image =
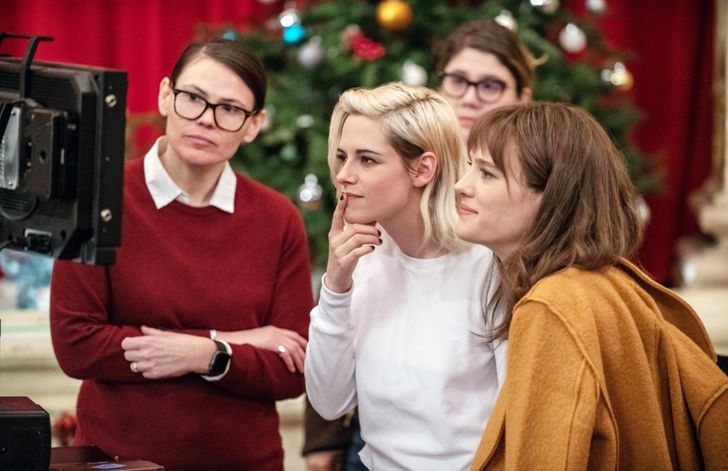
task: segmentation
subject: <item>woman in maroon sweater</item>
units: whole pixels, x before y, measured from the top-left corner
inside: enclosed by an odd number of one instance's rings
[[[312,298],[306,236],[299,213],[289,199],[248,178],[233,172],[228,161],[240,145],[255,139],[265,118],[266,75],[259,60],[235,41],[214,40],[194,42],[185,49],[169,77],[161,81],[158,102],[160,113],[167,118],[166,135],[158,140],[144,158],[127,162],[124,177],[123,239],[114,266],[104,267],[57,261],[52,278],[51,321],[53,344],[60,366],[69,375],[83,380],[77,403],[78,429],[75,444],[95,444],[108,454],[149,460],[165,466],[167,470],[283,470],[283,456],[275,401],[300,395],[304,389],[302,370]]]

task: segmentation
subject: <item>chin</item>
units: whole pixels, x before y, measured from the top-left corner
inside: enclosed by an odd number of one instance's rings
[[[196,167],[205,167],[217,165],[228,160],[217,155],[210,155],[206,153],[197,151],[198,152],[191,152],[184,157],[184,159],[187,163],[189,165]]]
[[[376,223],[377,219],[369,216],[365,214],[355,213],[357,212],[346,211],[344,215],[345,221],[350,224],[357,224],[372,225]]]

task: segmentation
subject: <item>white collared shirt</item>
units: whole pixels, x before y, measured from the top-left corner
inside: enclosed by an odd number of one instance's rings
[[[167,143],[166,137],[162,136],[157,140],[144,157],[144,166],[145,182],[157,209],[161,209],[176,199],[184,204],[189,205],[189,196],[177,185],[164,167],[158,155],[166,149]],[[227,161],[209,201],[210,205],[230,214],[234,213],[234,204],[237,179],[229,163]]]

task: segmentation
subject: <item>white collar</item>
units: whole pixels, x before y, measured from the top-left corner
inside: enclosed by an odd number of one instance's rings
[[[154,201],[156,208],[160,209],[175,200],[179,201],[184,204],[189,205],[189,196],[181,190],[163,166],[159,156],[159,150],[165,148],[167,144],[165,136],[158,139],[144,157],[144,172],[146,185]],[[237,179],[229,163],[227,161],[208,204],[230,214],[234,213],[234,204]]]

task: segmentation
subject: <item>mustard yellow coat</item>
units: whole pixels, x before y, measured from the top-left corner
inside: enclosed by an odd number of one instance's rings
[[[474,459],[473,470],[618,470],[728,470],[728,379],[715,364],[715,354],[701,321],[690,307],[670,291],[656,283],[629,262],[623,261],[619,266],[593,272],[570,268],[540,280],[515,307],[509,334],[509,348],[506,379]]]

